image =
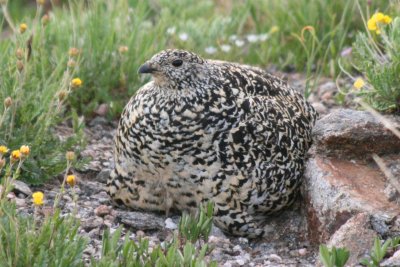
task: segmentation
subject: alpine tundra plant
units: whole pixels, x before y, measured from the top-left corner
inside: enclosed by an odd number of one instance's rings
[[[365,77],[365,81],[360,77],[355,79],[353,92],[365,102],[377,110],[387,112],[400,112],[400,21],[400,17],[395,17],[393,20],[389,15],[378,12],[371,16],[367,22],[367,31],[358,33],[353,47],[354,53],[354,65]]]
[[[48,27],[53,21],[49,20],[49,15],[43,15],[43,7],[42,2],[38,1],[34,18],[26,22],[16,23],[9,13],[7,1],[0,1],[2,13],[4,17],[2,28],[8,28],[10,32],[9,36],[0,42],[0,145],[7,145],[11,147],[15,147],[22,143],[28,144],[32,149],[32,155],[26,159],[20,171],[21,177],[32,183],[41,183],[47,178],[61,172],[66,167],[63,158],[63,153],[74,145],[79,151],[79,144],[83,144],[82,131],[83,124],[74,110],[65,114],[65,108],[68,104],[70,96],[76,93],[77,89],[83,85],[82,80],[76,77],[79,68],[80,60],[79,56],[68,55],[68,50],[54,53],[54,49],[46,49],[46,34]],[[54,135],[54,127],[62,121],[71,119],[74,132],[62,140]],[[74,66],[67,64],[72,60],[76,61]]]

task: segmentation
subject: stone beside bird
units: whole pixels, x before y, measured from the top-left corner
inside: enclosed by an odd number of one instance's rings
[[[194,53],[182,50],[166,50],[157,54],[139,68],[139,73],[150,73],[154,79],[146,84],[132,97],[122,113],[115,139],[115,167],[108,181],[108,191],[115,204],[135,209],[153,211],[196,211],[199,205],[210,200],[214,202],[214,223],[224,231],[236,235],[252,238],[264,235],[262,222],[269,214],[290,205],[294,201],[302,179],[305,154],[311,144],[311,131],[317,117],[316,111],[302,96],[283,81],[259,68],[227,62],[204,59]]]

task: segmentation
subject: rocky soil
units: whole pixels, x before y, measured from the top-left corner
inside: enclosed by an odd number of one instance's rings
[[[227,236],[214,226],[209,242],[215,247],[209,257],[218,262],[220,266],[317,266],[318,262],[318,244],[323,243],[338,246],[346,246],[351,252],[350,266],[356,265],[360,257],[366,256],[372,245],[373,239],[378,234],[384,238],[400,234],[399,178],[400,174],[400,140],[385,128],[381,120],[366,112],[345,109],[337,105],[335,100],[336,86],[333,81],[323,80],[309,99],[322,116],[314,129],[314,144],[309,153],[302,192],[294,206],[270,218],[265,225],[272,230],[268,237],[258,240],[252,240]],[[112,165],[112,151],[113,137],[117,122],[107,122],[103,117],[99,116],[89,122],[86,133],[89,144],[81,155],[92,159],[81,171],[75,171],[80,180],[74,190],[79,196],[77,204],[78,217],[81,221],[80,233],[91,240],[85,252],[85,259],[89,260],[91,256],[96,257],[100,254],[102,233],[107,227],[113,231],[123,224],[125,234],[129,232],[129,237],[134,240],[144,236],[150,240],[151,246],[170,238],[176,230],[180,215],[165,216],[159,214],[122,210],[111,206],[105,190],[105,183]],[[31,189],[22,183],[18,184],[13,196],[21,212],[32,212],[30,200],[31,190],[42,190],[46,196],[46,207],[50,207],[59,190],[62,178],[58,177],[48,184]],[[71,213],[75,207],[70,192],[66,192],[60,204],[65,214]],[[290,74],[289,83],[300,88],[304,85],[305,79],[297,74]],[[400,253],[396,252],[391,258],[386,260],[385,266],[400,266]],[[400,119],[395,117],[386,117],[394,125],[400,126]],[[43,213],[50,212],[44,208]],[[349,101],[348,108],[353,104]],[[65,134],[69,131],[59,131]]]

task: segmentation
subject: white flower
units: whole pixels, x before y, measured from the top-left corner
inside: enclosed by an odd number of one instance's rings
[[[217,50],[214,46],[210,46],[206,48],[205,47],[205,52],[208,54],[213,54],[217,52]]]
[[[227,53],[228,52],[231,50],[231,46],[229,45],[221,45],[220,47],[222,51]]]
[[[187,33],[183,32],[184,33],[180,33],[179,36],[180,40],[185,41],[187,41],[189,37],[189,35]]]
[[[232,35],[229,37],[229,41],[233,42],[237,40],[238,39],[237,35]]]
[[[267,40],[269,37],[270,36],[266,33],[258,35],[258,36],[259,41],[263,41],[262,42]]]
[[[244,41],[240,39],[236,39],[238,40],[235,40],[235,45],[238,47],[242,47],[244,45]]]
[[[166,32],[168,35],[172,35],[175,34],[176,30],[176,27],[169,27]]]
[[[247,35],[247,38],[248,42],[252,43],[257,42],[259,38],[258,37],[258,36],[254,34],[251,34]]]

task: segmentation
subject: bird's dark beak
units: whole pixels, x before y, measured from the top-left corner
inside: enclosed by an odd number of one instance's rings
[[[152,73],[157,70],[155,69],[157,68],[152,67],[152,65],[148,63],[143,64],[139,69],[138,72],[140,74]]]

